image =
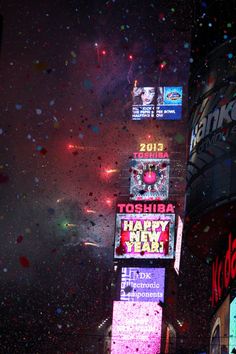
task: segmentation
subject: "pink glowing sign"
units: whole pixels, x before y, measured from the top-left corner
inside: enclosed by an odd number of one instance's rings
[[[175,257],[174,268],[177,274],[179,275],[180,264],[181,254],[182,241],[183,225],[182,219],[179,216],[178,218],[177,236],[176,239],[176,246]]]
[[[137,352],[139,353],[152,354],[160,354],[161,338],[162,316],[162,309],[157,303],[151,302],[135,302],[113,301],[113,312],[112,335],[111,354],[133,354]]]
[[[130,200],[138,200],[142,201],[147,200],[167,200],[168,196],[169,188],[169,163],[170,163],[168,159],[132,159],[131,162],[130,190]]]

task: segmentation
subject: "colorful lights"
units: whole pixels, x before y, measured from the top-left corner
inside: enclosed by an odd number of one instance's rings
[[[112,204],[112,200],[109,198],[108,197],[105,201],[105,203],[109,206],[113,205]]]
[[[97,212],[92,209],[86,208],[85,207],[85,212],[88,213],[93,214],[91,213],[95,214]]]
[[[99,248],[99,245],[93,242],[84,242],[84,245],[87,246],[91,246]]]
[[[165,67],[167,63],[164,61],[160,64],[160,68],[162,71]]]
[[[128,58],[131,62],[133,59],[133,55],[131,54],[129,54]]]
[[[116,169],[107,169],[106,168],[105,173],[109,175],[110,174],[118,172],[118,170]]]
[[[73,144],[69,143],[71,144],[67,144],[67,149],[73,153],[74,154],[78,152],[79,150],[82,151],[94,151],[95,149],[94,147],[88,146],[84,147],[86,146],[82,146],[77,144]]]
[[[107,318],[103,321],[102,321],[98,327],[98,329],[102,328],[109,319],[110,318]]]
[[[107,53],[106,50],[102,50],[101,53],[104,57]]]

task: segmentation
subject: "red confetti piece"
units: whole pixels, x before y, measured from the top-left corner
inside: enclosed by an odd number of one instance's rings
[[[9,176],[8,176],[4,174],[0,173],[0,183],[7,183],[9,180]]]
[[[126,253],[126,251],[124,247],[124,246],[121,245],[117,247],[116,250],[116,254],[118,255],[122,255]]]
[[[22,255],[19,259],[19,261],[22,267],[27,268],[30,266],[30,263],[27,257],[23,256]]]
[[[48,151],[44,148],[43,147],[40,151],[40,152],[42,155],[46,155],[46,154]]]
[[[18,236],[16,241],[18,242],[16,243],[21,243],[23,241],[23,237],[24,236],[20,235]]]

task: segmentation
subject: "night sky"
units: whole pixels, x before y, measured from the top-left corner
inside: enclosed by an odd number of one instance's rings
[[[0,301],[1,309],[0,336],[1,340],[0,353],[96,353],[96,342],[101,339],[95,336],[95,328],[105,318],[111,315],[111,286],[113,267],[113,249],[116,201],[124,194],[129,195],[129,162],[133,152],[137,150],[140,142],[160,140],[164,142],[170,154],[185,154],[189,65],[192,61],[190,52],[193,9],[190,1],[167,1],[71,1],[61,0],[37,2],[24,0],[19,1],[7,0],[1,5],[0,12],[3,17],[3,27],[1,51],[1,77],[0,81],[1,99],[0,150],[0,225],[1,230],[0,247]],[[184,86],[184,113],[182,122],[131,122],[131,92],[135,79],[143,86],[152,86],[159,82],[168,86]],[[185,164],[183,160],[180,169],[181,179],[178,185],[172,185],[180,196],[179,205],[183,206],[185,171]],[[165,66],[164,71],[159,70],[162,62]]]

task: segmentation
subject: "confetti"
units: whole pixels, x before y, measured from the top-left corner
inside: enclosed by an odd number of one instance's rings
[[[30,263],[27,257],[23,256],[22,255],[19,259],[20,265],[24,268],[28,268],[30,267]]]

